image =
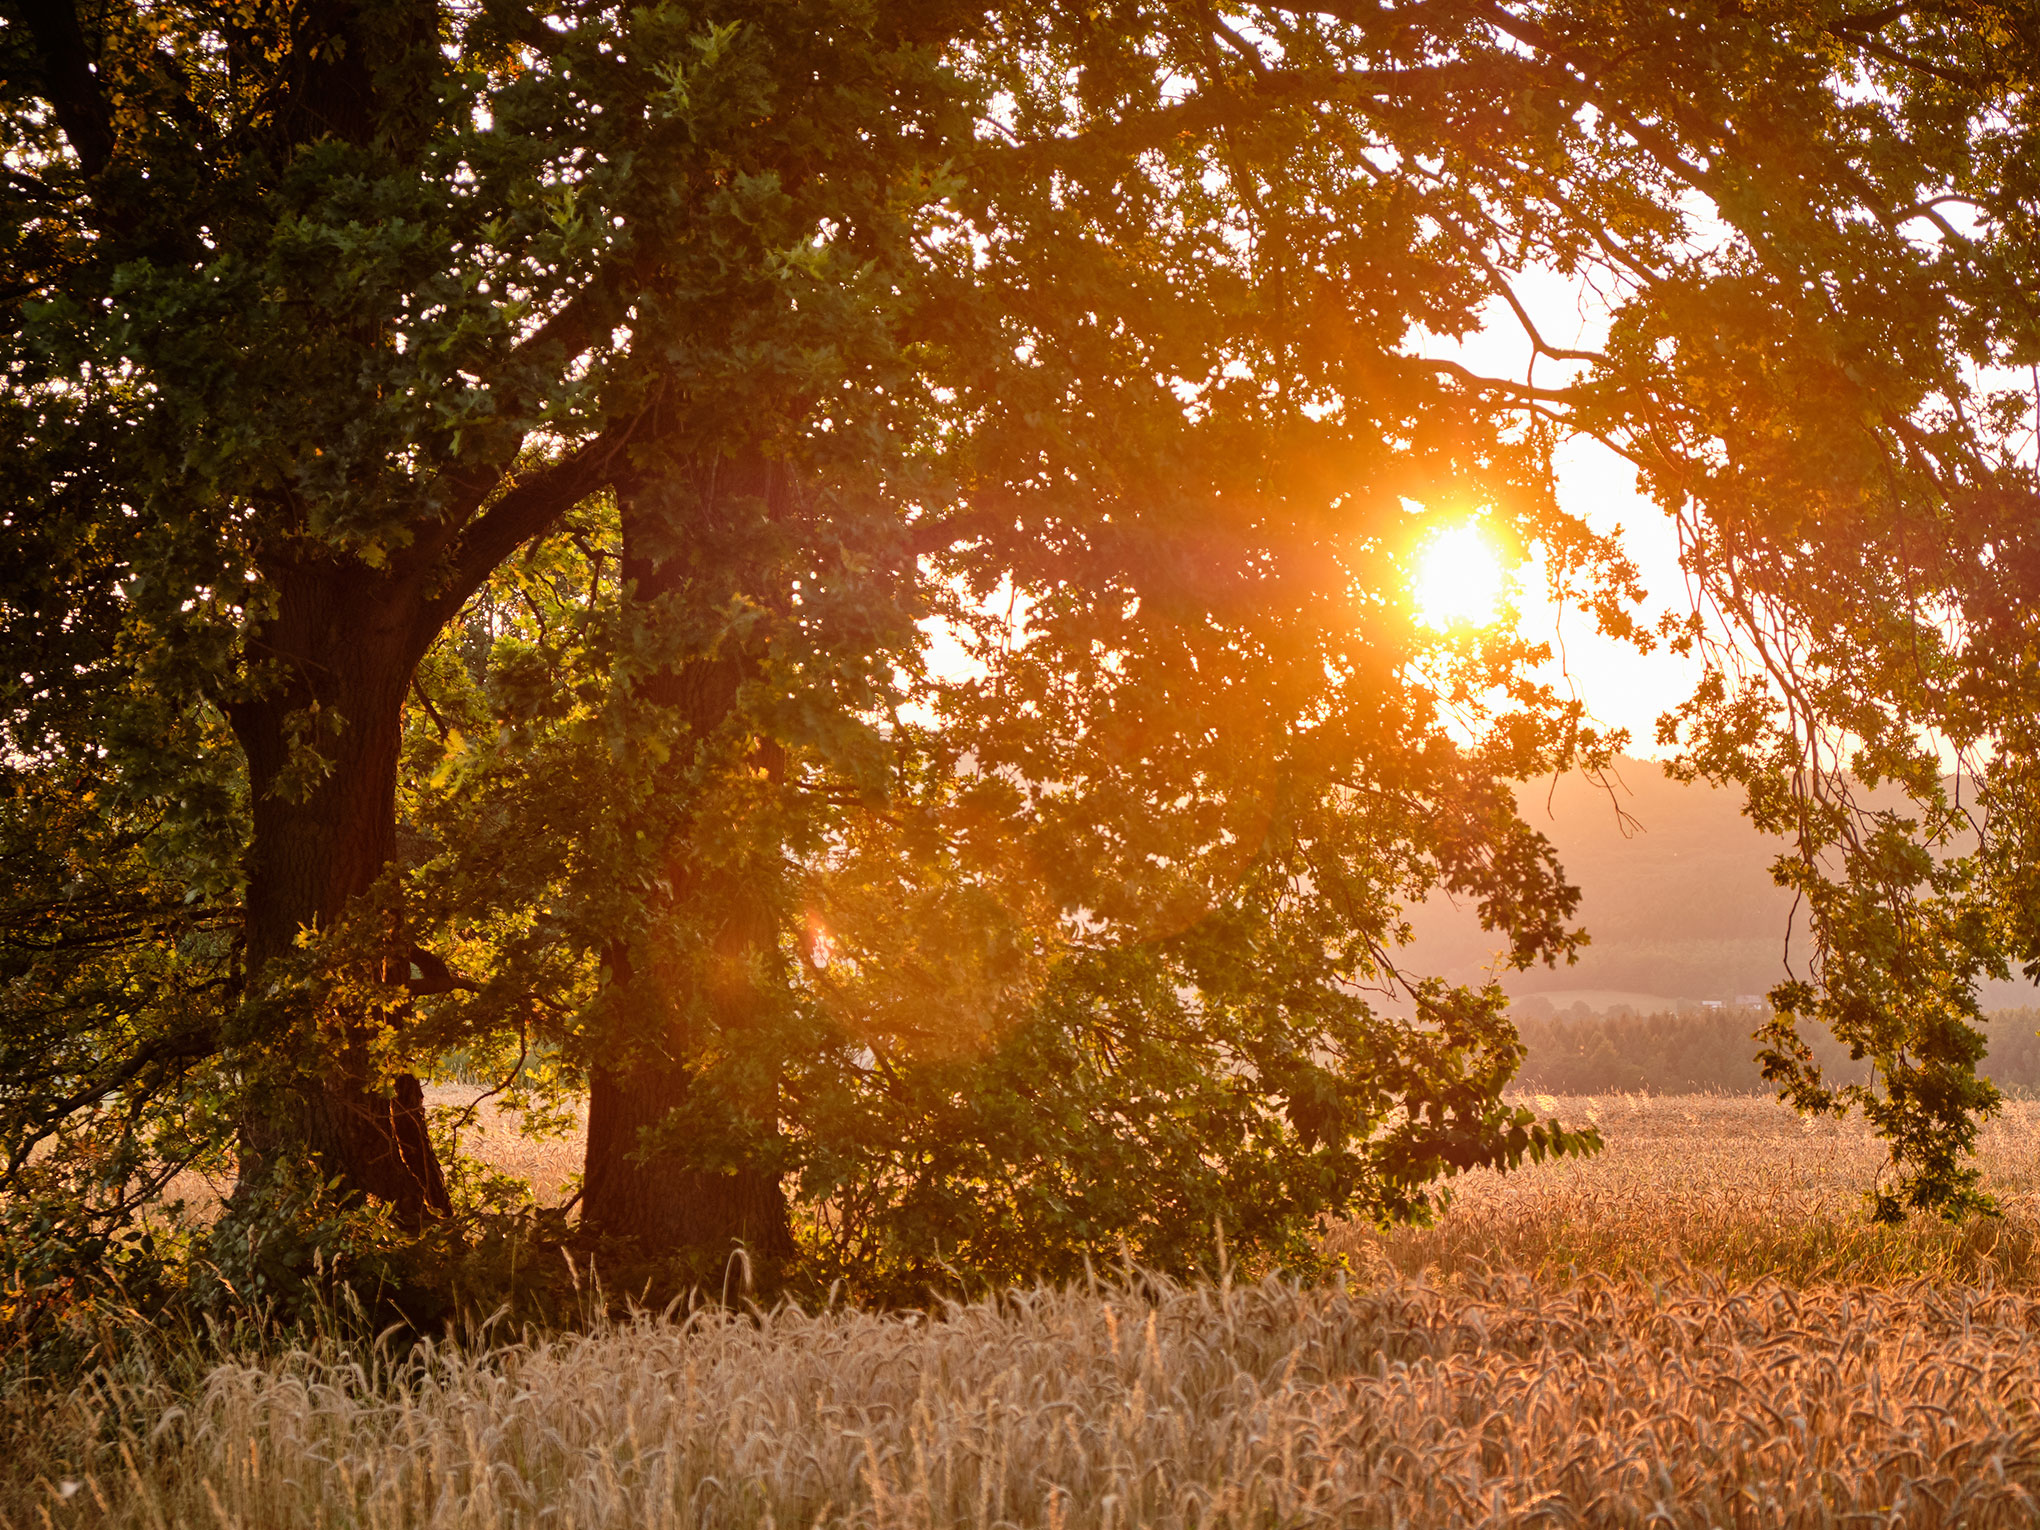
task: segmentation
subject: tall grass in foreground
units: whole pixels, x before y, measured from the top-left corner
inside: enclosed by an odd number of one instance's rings
[[[843,1312],[636,1322],[594,1334],[475,1349],[436,1346],[401,1364],[336,1349],[217,1369],[195,1397],[138,1377],[81,1391],[16,1437],[0,1514],[10,1526],[617,1526],[662,1526],[1759,1525],[2030,1526],[2040,1514],[2040,1301],[1973,1289],[1677,1289],[1590,1281],[1563,1291],[1500,1276],[1453,1290],[1406,1282],[1370,1292],[1286,1287],[1039,1292],[953,1309],[935,1322]]]
[[[1536,1102],[1569,1121],[1598,1118],[1611,1146],[1600,1159],[1466,1178],[1453,1210],[1432,1230],[1336,1232],[1357,1273],[1348,1287],[1119,1285],[1021,1293],[919,1316],[833,1311],[638,1319],[580,1334],[398,1350],[325,1334],[298,1350],[206,1365],[191,1344],[104,1369],[77,1389],[0,1401],[0,1530],[136,1527],[802,1527],[1465,1526],[2032,1526],[2040,1509],[2040,1105],[2017,1105],[1985,1134],[1982,1161],[2009,1214],[2002,1221],[1873,1228],[1859,1199],[1882,1152],[1857,1126],[1804,1122],[1765,1099],[1600,1097]]]

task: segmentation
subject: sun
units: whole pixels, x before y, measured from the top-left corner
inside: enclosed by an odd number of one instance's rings
[[[1434,533],[1419,556],[1411,591],[1418,619],[1437,630],[1459,626],[1486,627],[1500,618],[1509,576],[1500,554],[1477,522],[1471,521]]]

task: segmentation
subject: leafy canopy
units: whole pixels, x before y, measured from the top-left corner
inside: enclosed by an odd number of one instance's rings
[[[1500,1102],[1519,1051],[1496,992],[1451,991],[1400,972],[1401,908],[1439,888],[1474,899],[1516,963],[1566,955],[1575,896],[1505,782],[1600,756],[1611,743],[1530,672],[1543,653],[1508,628],[1434,633],[1411,620],[1406,571],[1427,530],[1475,514],[1620,634],[1633,571],[1552,498],[1551,446],[1569,428],[1617,443],[1691,530],[1695,571],[1737,599],[1749,548],[1793,619],[1887,660],[1904,646],[1861,584],[1840,624],[1818,602],[1847,565],[1792,563],[1836,503],[1914,506],[1926,489],[1884,465],[1972,430],[1963,363],[1989,351],[1990,249],[1937,212],[1952,176],[2018,207],[2016,159],[1990,136],[2019,89],[2017,16],[1977,33],[1938,11],[1545,4],[1102,6],[240,3],[3,7],[7,565],[0,591],[8,798],[7,1189],[73,1196],[85,1229],[127,1218],[151,1169],[225,1148],[238,1090],[265,1056],[313,1067],[366,1034],[384,1073],[444,1056],[544,1058],[519,1087],[569,1091],[592,1063],[661,1047],[612,1003],[619,967],[656,975],[701,1086],[668,1134],[706,1167],[764,1153],[799,1186],[813,1260],[880,1289],[910,1286],[945,1261],[997,1276],[1057,1268],[1113,1244],[1181,1266],[1217,1219],[1272,1256],[1302,1258],[1314,1216],[1423,1214],[1441,1172],[1581,1144]],[[1880,1058],[1879,1110],[1923,1205],[1961,1190],[1949,1121],[1989,1101],[1962,1047],[1962,965],[1897,971],[1869,933],[1891,890],[1948,873],[1885,838],[1876,877],[1814,903],[1825,1019]],[[1549,345],[1510,285],[1533,266],[1603,283],[1616,315],[1605,353]],[[1698,704],[1694,768],[1776,783],[1765,688]],[[1430,350],[1511,311],[1531,333],[1543,380],[1482,377]],[[293,871],[378,814],[347,874],[290,905]],[[392,992],[391,940],[454,974],[412,1005]],[[659,593],[623,574],[626,524],[662,572]],[[773,932],[737,955],[722,932],[739,904]],[[727,1023],[731,968],[770,1001]],[[277,1007],[285,969],[327,1006]],[[394,719],[387,785],[370,769],[381,719]],[[1791,873],[1828,885],[1819,834]],[[717,688],[709,710],[659,677]],[[1850,962],[1902,983],[1876,998]]]

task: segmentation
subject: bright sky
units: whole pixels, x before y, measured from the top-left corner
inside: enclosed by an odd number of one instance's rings
[[[1595,632],[1589,615],[1556,609],[1534,588],[1523,593],[1521,631],[1551,642],[1556,656],[1550,668],[1554,684],[1565,678],[1599,723],[1628,728],[1631,754],[1654,758],[1666,753],[1656,743],[1656,718],[1689,696],[1701,673],[1700,660],[1675,656],[1660,646],[1649,655]],[[1676,528],[1667,516],[1635,492],[1633,468],[1598,442],[1578,439],[1561,448],[1557,469],[1561,506],[1587,520],[1598,531],[1621,530],[1623,544],[1640,571],[1647,598],[1639,617],[1648,627],[1667,609],[1683,615],[1690,609],[1685,578],[1679,566]]]
[[[1688,696],[1699,676],[1701,664],[1658,649],[1650,655],[1596,633],[1590,616],[1557,608],[1544,599],[1535,571],[1519,585],[1520,631],[1551,643],[1555,654],[1546,678],[1584,701],[1596,722],[1630,731],[1629,753],[1652,758],[1666,753],[1656,743],[1656,719]],[[1560,504],[1601,533],[1618,531],[1648,593],[1638,621],[1648,628],[1667,609],[1683,615],[1690,609],[1674,524],[1636,490],[1634,469],[1609,449],[1590,439],[1576,438],[1560,446],[1556,464]],[[1604,342],[1608,309],[1595,292],[1549,273],[1531,272],[1517,283],[1517,293],[1550,345],[1591,350]],[[1425,354],[1457,360],[1483,375],[1525,379],[1532,348],[1506,304],[1491,302],[1487,329],[1463,342],[1431,338]],[[1567,368],[1546,358],[1538,364],[1536,381],[1548,385],[1560,382]]]
[[[1648,654],[1595,632],[1591,616],[1556,607],[1543,598],[1542,575],[1532,566],[1514,583],[1523,634],[1549,642],[1555,652],[1545,675],[1556,687],[1583,700],[1596,724],[1627,729],[1631,755],[1657,758],[1656,719],[1690,695],[1701,664],[1658,650]],[[1647,628],[1667,609],[1683,615],[1689,607],[1674,525],[1636,490],[1634,469],[1600,443],[1580,437],[1560,445],[1556,463],[1560,502],[1600,533],[1618,531],[1648,593],[1638,621]],[[1517,291],[1550,344],[1587,349],[1602,343],[1607,307],[1590,291],[1546,273],[1532,273],[1519,282]],[[1493,302],[1487,329],[1463,342],[1432,338],[1424,346],[1427,355],[1452,358],[1485,375],[1524,378],[1531,348],[1505,303]],[[1419,606],[1436,607],[1443,601],[1484,607],[1457,613],[1478,620],[1485,613],[1479,547],[1440,548],[1436,598],[1420,590]],[[930,667],[938,674],[965,674],[973,668],[953,634],[939,622],[929,621]],[[1547,359],[1537,368],[1539,382],[1556,382],[1562,369]]]

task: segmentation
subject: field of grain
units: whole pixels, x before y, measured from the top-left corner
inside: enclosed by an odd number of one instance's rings
[[[1885,1162],[1885,1149],[1859,1121],[1807,1120],[1769,1097],[1618,1095],[1524,1099],[1540,1114],[1599,1125],[1608,1148],[1595,1158],[1532,1166],[1509,1175],[1478,1173],[1457,1181],[1452,1207],[1435,1228],[1379,1234],[1372,1229],[1339,1229],[1330,1240],[1362,1272],[1445,1275],[1490,1266],[1513,1268],[1551,1282],[1582,1275],[1663,1279],[1689,1266],[1736,1283],[1771,1278],[1798,1285],[1837,1282],[1888,1285],[1919,1279],[2040,1289],[2040,1102],[2014,1101],[1981,1131],[1979,1161],[2005,1215],[1956,1225],[1919,1218],[1901,1227],[1877,1226],[1865,1217],[1863,1197]]]
[[[559,1135],[526,1136],[514,1114],[500,1109],[487,1090],[469,1086],[444,1084],[426,1088],[426,1106],[433,1117],[435,1132],[442,1142],[451,1141],[462,1154],[471,1154],[498,1170],[526,1181],[539,1205],[557,1204],[567,1199],[582,1170],[585,1138],[585,1104],[578,1110],[579,1126]]]
[[[2006,1215],[1955,1226],[1928,1220],[1893,1229],[1870,1224],[1862,1200],[1884,1162],[1885,1150],[1859,1121],[1806,1120],[1773,1099],[1738,1096],[1541,1096],[1522,1099],[1541,1115],[1599,1126],[1609,1147],[1595,1158],[1537,1165],[1506,1175],[1479,1172],[1453,1182],[1453,1205],[1436,1227],[1383,1234],[1366,1227],[1334,1229],[1328,1241],[1360,1277],[1456,1273],[1495,1265],[1560,1280],[1576,1272],[1661,1277],[1688,1264],[1732,1280],[1893,1282],[1918,1278],[2040,1286],[2040,1101],[2014,1101],[1983,1129],[1979,1159]],[[582,1166],[580,1133],[530,1140],[486,1100],[470,1115],[458,1114],[478,1091],[442,1085],[428,1093],[444,1124],[463,1119],[461,1147],[528,1181],[542,1204],[563,1201]]]
[[[1601,1160],[1467,1180],[1455,1208],[1432,1230],[1334,1233],[1356,1272],[1343,1286],[1127,1287],[1024,1293],[922,1316],[835,1311],[640,1321],[581,1334],[394,1352],[325,1341],[309,1350],[216,1367],[197,1389],[131,1370],[7,1420],[0,1527],[36,1526],[796,1526],[1683,1525],[2028,1526],[2040,1521],[2040,1287],[2034,1278],[2040,1109],[2021,1106],[1990,1130],[1984,1159],[2009,1215],[1965,1228],[1870,1229],[1857,1198],[1878,1165],[1876,1147],[1852,1127],[1811,1126],[1762,1100],[1618,1099],[1551,1101],[1561,1116],[1598,1115],[1611,1147]]]

